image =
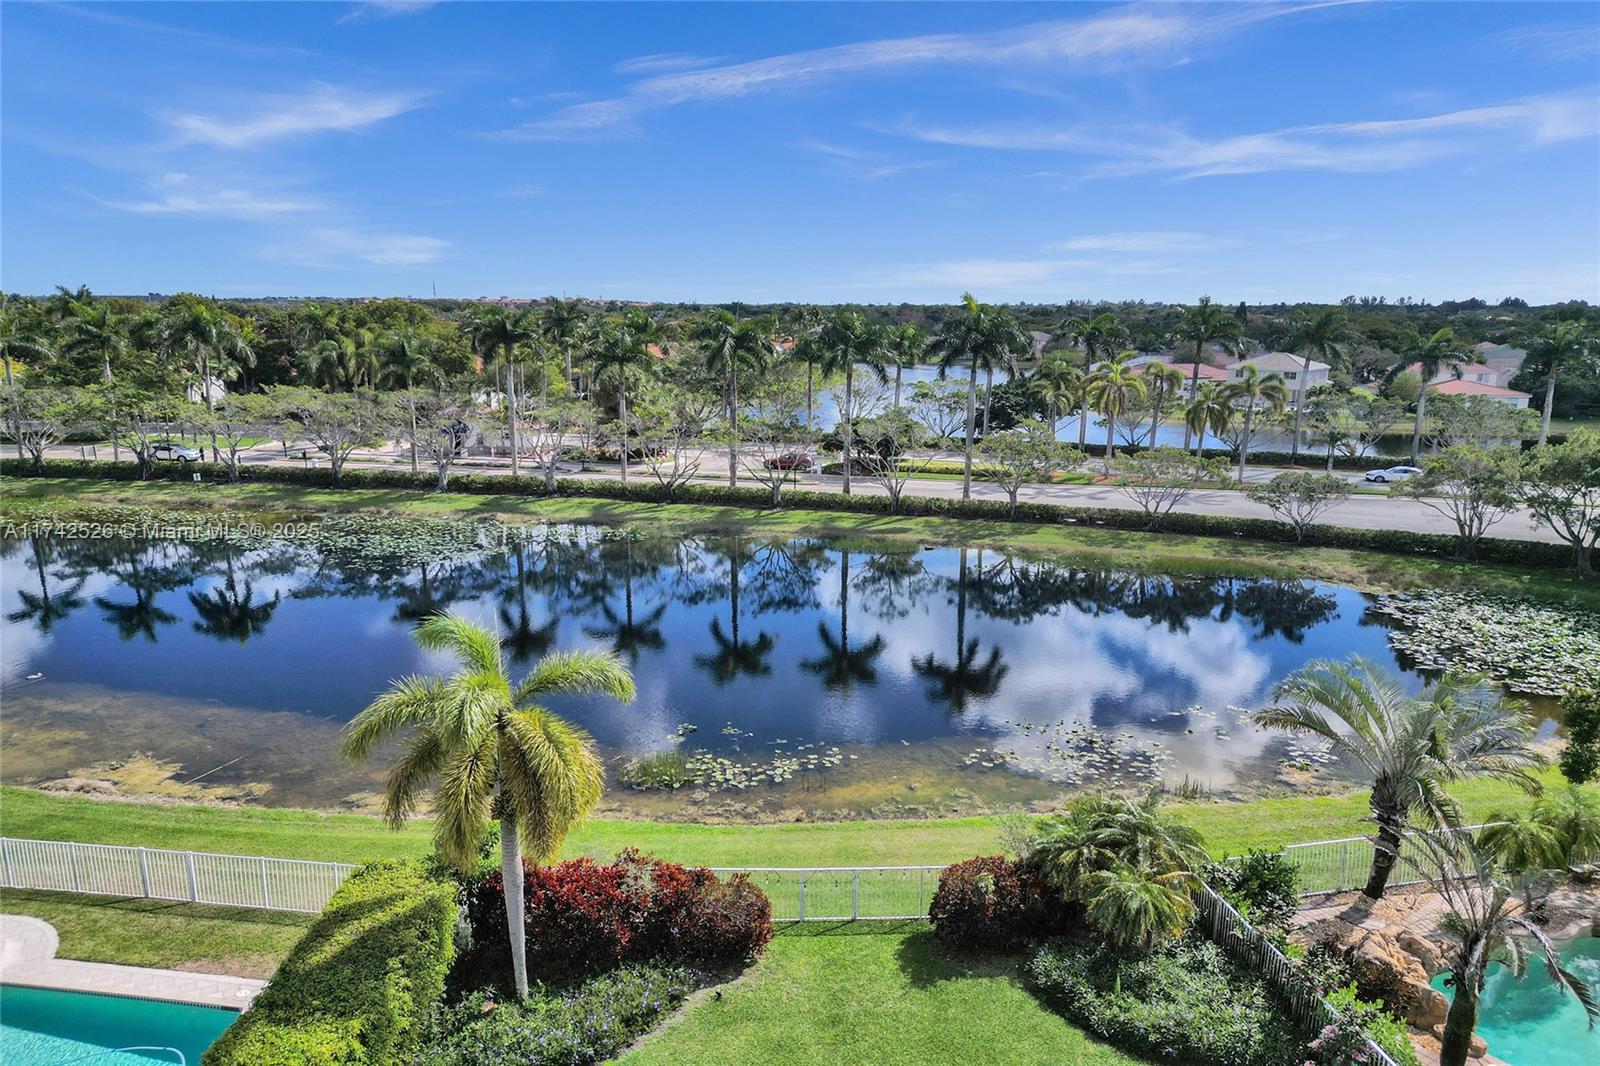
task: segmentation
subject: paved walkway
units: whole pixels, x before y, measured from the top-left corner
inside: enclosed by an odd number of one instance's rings
[[[256,979],[60,959],[54,958],[60,941],[52,925],[36,918],[13,915],[0,915],[0,981],[12,985],[156,1000],[238,1010],[246,1009],[267,983]]]

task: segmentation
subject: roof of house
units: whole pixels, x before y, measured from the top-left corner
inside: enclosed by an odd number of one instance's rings
[[[1307,368],[1303,357],[1288,352],[1269,352],[1230,364],[1229,369],[1247,365],[1253,366],[1263,373],[1308,370],[1312,372],[1331,369],[1328,364],[1312,360]]]
[[[1485,341],[1475,345],[1476,349],[1483,360],[1496,359],[1508,361],[1514,361],[1519,365],[1528,356],[1526,351],[1507,344],[1501,344]]]
[[[1492,374],[1498,376],[1501,371],[1494,367],[1481,363],[1461,364],[1459,377],[1466,377],[1477,374]],[[1459,378],[1455,370],[1447,367],[1442,367],[1434,379],[1435,383]],[[1405,370],[1420,377],[1422,368],[1420,363],[1412,363]]]
[[[1531,398],[1531,394],[1513,389],[1464,380],[1451,379],[1433,384],[1429,387],[1436,393],[1447,395],[1479,395],[1491,397],[1512,397]]]
[[[1201,363],[1198,368],[1198,376],[1200,380],[1221,381],[1227,379],[1227,371],[1225,367]],[[1180,371],[1187,377],[1194,377],[1196,364],[1192,362],[1176,362],[1169,364],[1172,368]]]

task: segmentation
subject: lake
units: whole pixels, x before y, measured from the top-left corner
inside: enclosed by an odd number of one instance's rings
[[[1049,800],[1073,789],[1165,783],[1234,794],[1335,785],[1342,771],[1322,753],[1244,721],[1283,678],[1312,659],[1360,654],[1400,668],[1367,596],[1346,587],[1256,578],[1179,578],[1078,568],[991,550],[823,540],[722,537],[654,539],[589,525],[506,526],[344,519],[313,540],[190,541],[39,536],[2,542],[6,780],[78,789],[218,797],[277,805],[371,809],[382,767],[344,764],[336,755],[337,730],[397,676],[449,671],[450,662],[417,649],[409,630],[432,611],[457,610],[496,628],[515,676],[548,650],[610,648],[634,669],[640,696],[628,707],[596,699],[563,699],[552,706],[592,732],[614,773],[606,809],[719,817],[962,811]],[[621,782],[631,759],[677,751],[702,780],[674,791],[642,791]]]

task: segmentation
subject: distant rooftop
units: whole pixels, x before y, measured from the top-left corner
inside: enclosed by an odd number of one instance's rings
[[[1263,373],[1308,370],[1314,373],[1320,370],[1330,370],[1330,365],[1312,359],[1308,369],[1303,357],[1287,352],[1269,352],[1246,359],[1230,365],[1230,368],[1245,365],[1253,366]]]

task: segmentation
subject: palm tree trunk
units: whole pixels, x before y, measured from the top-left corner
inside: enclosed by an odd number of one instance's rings
[[[1245,468],[1252,431],[1254,400],[1248,400],[1245,410],[1244,430],[1239,449],[1238,478],[1239,482],[1243,483],[1245,476]]]
[[[1469,1054],[1471,1040],[1478,1013],[1478,990],[1473,976],[1456,973],[1454,997],[1449,1009],[1441,1042],[1440,1059],[1441,1066],[1464,1066]]]
[[[1541,446],[1547,443],[1552,414],[1553,397],[1556,381],[1556,371],[1553,365],[1546,381],[1545,394],[1542,407],[1541,426],[1537,444]]]
[[[1085,450],[1087,426],[1090,414],[1087,396],[1080,397],[1079,410],[1079,419],[1078,448],[1080,452]]]
[[[1301,426],[1311,357],[1309,351],[1305,354],[1300,378],[1296,383],[1297,388],[1293,395],[1295,406],[1295,414],[1291,447],[1291,466],[1297,458],[1300,442]]]
[[[730,426],[729,461],[729,487],[737,487],[738,445],[738,385],[736,365],[730,364],[729,412]]]
[[[625,378],[623,373],[618,374],[619,422],[620,426],[619,457],[621,468],[621,481],[625,486],[628,482],[628,453],[629,447],[627,427],[627,410],[626,401]]]
[[[1379,828],[1369,878],[1363,890],[1364,895],[1374,900],[1382,898],[1389,878],[1397,862],[1402,840],[1397,821],[1393,817],[1379,813]]]
[[[1103,467],[1104,473],[1108,478],[1111,474],[1111,466],[1114,448],[1113,432],[1115,420],[1111,405],[1108,401],[1105,413],[1106,417],[1106,444],[1103,456]]]
[[[966,401],[965,427],[964,464],[962,500],[970,499],[973,460],[975,417],[977,359],[972,357]]]
[[[897,363],[895,370],[895,380],[893,406],[895,410],[899,410],[901,406],[902,375],[903,367]],[[1548,404],[1547,406],[1546,420],[1548,423]]]
[[[1162,419],[1162,408],[1164,403],[1165,381],[1157,379],[1155,394],[1152,410],[1152,419],[1148,447],[1154,449],[1157,445],[1156,439],[1160,423]]]
[[[1192,401],[1196,397],[1198,390],[1198,371],[1202,346],[1202,342],[1197,341],[1195,357],[1191,372],[1188,400]],[[1186,422],[1185,429],[1184,449],[1188,450],[1191,434],[1191,428]],[[1202,441],[1204,437],[1203,428],[1200,435]],[[1197,448],[1197,457],[1199,452]]]
[[[410,467],[413,474],[418,473],[418,456],[416,440],[417,434],[417,428],[415,406],[413,401],[408,407],[410,418]],[[405,380],[408,394],[412,392],[412,378],[408,373]]]
[[[853,363],[847,363],[845,372],[846,376],[846,387],[844,408],[842,412],[843,430],[843,494],[851,495],[851,471],[852,465],[853,423]]]
[[[514,816],[503,811],[500,820],[501,869],[516,995],[520,1001],[528,996],[528,984],[524,918],[524,885],[520,841]]]
[[[1427,390],[1427,384],[1425,380],[1420,390],[1417,405],[1411,449],[1411,459],[1412,465],[1416,465],[1419,460]]]
[[[813,382],[814,364],[809,358],[806,362],[807,373],[806,382],[806,396],[807,426],[808,430],[814,426],[814,395]]]
[[[983,417],[983,431],[985,435],[989,433],[993,383],[993,367],[986,367],[986,378]]]
[[[519,473],[518,441],[517,434],[515,367],[512,361],[512,347],[508,343],[505,347],[505,355],[507,366],[507,410],[508,432],[511,455],[511,474],[514,479]]]

